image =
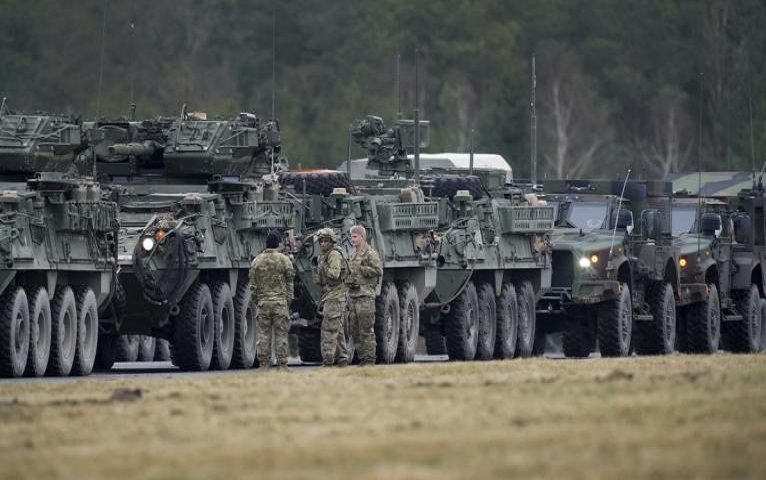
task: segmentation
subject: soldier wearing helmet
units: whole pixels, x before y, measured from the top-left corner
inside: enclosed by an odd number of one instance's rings
[[[346,338],[342,320],[346,310],[348,289],[345,283],[347,272],[347,265],[341,250],[337,245],[337,237],[335,231],[330,228],[323,228],[316,233],[320,246],[321,252],[314,275],[314,281],[322,287],[321,307],[323,314],[323,318],[321,326],[321,350],[323,362],[323,366],[347,366],[349,361],[346,345]]]

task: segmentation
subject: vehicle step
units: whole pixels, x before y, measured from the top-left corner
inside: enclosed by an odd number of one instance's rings
[[[741,315],[722,315],[722,320],[727,322],[734,321],[739,321],[743,320],[743,316]]]
[[[652,315],[644,314],[636,314],[632,317],[637,321],[653,321],[654,317]]]

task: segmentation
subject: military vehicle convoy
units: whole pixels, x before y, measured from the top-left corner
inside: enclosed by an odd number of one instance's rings
[[[670,229],[670,183],[643,181],[550,180],[543,182],[547,201],[557,206],[557,227],[553,237],[553,286],[537,303],[542,327],[546,333],[561,331],[564,355],[577,357],[588,356],[598,345],[603,356],[628,356],[634,348],[638,354],[670,353],[675,349],[676,315],[675,298],[679,291],[678,248],[673,242]]]
[[[379,117],[369,116],[356,124],[351,137],[368,151],[367,170],[376,171],[378,175],[354,179],[351,193],[344,187],[329,195],[305,195],[305,231],[310,232],[320,227],[334,227],[346,250],[348,230],[355,222],[367,227],[370,242],[379,252],[385,270],[377,299],[376,326],[379,363],[413,361],[419,334],[424,335],[430,353],[448,353],[452,360],[511,358],[517,351],[524,356],[531,355],[534,335],[536,297],[550,285],[550,254],[548,238],[553,226],[553,209],[527,198],[508,186],[509,168],[477,172],[482,176],[468,175],[453,168],[424,170],[422,178],[417,151],[414,157],[407,155],[407,148],[427,146],[427,127],[421,123],[417,143],[414,122],[403,120],[388,129]],[[301,317],[301,355],[318,361],[318,330],[322,319],[314,316],[320,297],[320,290],[311,280],[311,267],[319,251],[315,238],[308,234],[296,254],[296,265],[303,295],[296,298],[296,308]]]
[[[207,120],[202,116],[187,113],[185,107],[179,118],[167,124],[163,142],[153,142],[149,149],[132,148],[131,143],[109,144],[107,152],[126,157],[120,162],[111,162],[111,170],[101,169],[101,180],[107,183],[120,207],[120,266],[119,283],[102,327],[101,363],[108,368],[114,360],[117,334],[149,335],[171,341],[173,362],[184,370],[205,370],[209,368],[250,367],[254,364],[256,339],[255,310],[247,285],[250,260],[263,249],[267,229],[277,228],[283,231],[293,228],[294,204],[277,199],[279,187],[269,174],[285,166],[278,123],[261,121],[253,114],[241,114],[236,120]],[[142,161],[142,157],[157,145],[163,145],[159,163]]]
[[[0,377],[54,375],[86,375],[91,372],[96,357],[99,326],[98,309],[109,301],[117,266],[117,208],[114,202],[103,200],[100,186],[91,179],[65,175],[72,167],[75,157],[83,148],[80,135],[80,126],[67,117],[41,114],[29,115],[11,113],[3,100],[0,113],[0,259]]]

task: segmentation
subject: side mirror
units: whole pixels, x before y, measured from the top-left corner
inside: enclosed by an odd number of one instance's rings
[[[747,244],[749,243],[752,235],[752,224],[750,216],[746,214],[741,213],[734,216],[733,220],[734,226],[733,230],[736,241],[740,243]]]
[[[703,214],[701,218],[701,224],[700,233],[703,235],[719,237],[723,229],[721,216],[716,213],[709,212]]]

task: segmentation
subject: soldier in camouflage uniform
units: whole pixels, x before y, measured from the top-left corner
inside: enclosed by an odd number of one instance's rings
[[[271,340],[273,330],[278,368],[287,370],[289,318],[289,304],[294,297],[293,284],[294,270],[291,260],[285,255],[278,251],[281,240],[279,232],[273,230],[268,233],[266,243],[266,250],[254,259],[249,272],[250,288],[253,300],[258,304],[258,326],[260,331],[256,351],[261,369],[268,369],[272,359]]]
[[[321,328],[321,349],[324,366],[331,366],[337,362],[337,366],[346,366],[349,360],[346,345],[346,339],[342,319],[346,309],[348,288],[344,282],[347,275],[347,264],[340,249],[335,246],[337,239],[334,230],[328,228],[320,230],[317,234],[321,250],[313,280],[322,287],[322,298],[321,298],[323,317]]]
[[[373,365],[376,358],[376,342],[374,328],[376,290],[383,272],[381,262],[378,254],[366,241],[366,229],[360,225],[355,225],[351,230],[351,242],[355,249],[349,261],[349,274],[346,281],[349,287],[349,319],[353,338],[357,348],[361,365]]]

